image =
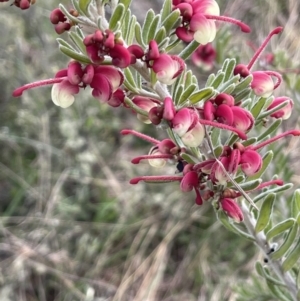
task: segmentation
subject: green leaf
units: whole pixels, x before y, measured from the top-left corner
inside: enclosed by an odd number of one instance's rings
[[[76,33],[72,31],[68,33],[70,37],[70,38],[77,47],[79,51],[83,53],[84,54],[86,54],[86,47],[83,42],[82,38]]]
[[[249,88],[247,88],[245,89],[238,94],[234,96],[235,102],[236,103],[237,103],[248,97],[251,91],[251,89]]]
[[[164,2],[163,0],[163,5],[161,11],[161,18],[162,22],[171,14],[172,10],[172,0],[165,0]]]
[[[143,40],[147,45],[148,43],[148,42],[147,38],[150,30],[149,31],[150,26],[153,21],[155,17],[155,11],[154,13],[153,9],[149,9],[146,15],[146,17],[143,24],[142,29],[142,36]]]
[[[120,27],[118,26],[117,26],[120,21],[121,23],[125,15],[126,10],[124,5],[119,3],[115,9],[110,19],[109,24],[109,29],[113,31],[114,31]]]
[[[253,77],[254,76],[250,75],[240,81],[236,86],[234,92],[235,94],[239,93],[245,89],[249,87],[249,86],[252,81]]]
[[[265,118],[265,117],[269,116],[275,112],[276,112],[280,109],[284,107],[289,104],[289,101],[288,100],[284,102],[271,109],[264,112],[259,115],[259,119]]]
[[[208,88],[204,88],[200,90],[195,93],[194,93],[190,96],[190,100],[191,104],[195,104],[194,105],[203,100],[204,101],[209,98],[211,98],[214,94],[214,89],[209,87]]]
[[[59,46],[62,46],[67,48],[75,52],[76,52],[72,45],[67,42],[64,40],[60,38],[57,38],[56,41],[58,42]]]
[[[119,0],[119,4],[123,4],[125,6],[125,10],[127,10],[129,7],[131,3],[131,0]]]
[[[181,98],[183,91],[184,87],[181,83],[180,85],[177,86],[179,87],[177,87],[175,95],[173,95],[173,99],[176,106],[177,105],[179,104],[179,99]]]
[[[267,98],[260,98],[256,103],[251,110],[251,112],[254,118],[258,117],[260,114],[264,106],[266,99]]]
[[[266,281],[268,286],[268,287],[272,293],[276,298],[276,301],[291,301],[291,299],[290,299],[284,294],[283,293],[279,288],[278,286],[273,284],[274,283],[268,280]]]
[[[269,222],[272,214],[273,208],[274,203],[276,196],[274,193],[270,193],[265,199],[259,211],[259,213],[255,228],[256,233],[257,233],[265,229]]]
[[[229,78],[233,75],[233,71],[236,65],[236,61],[233,57],[233,59],[230,59],[226,67],[224,80],[225,82],[229,80]],[[238,79],[240,78],[239,74],[238,76],[237,75]]]
[[[289,249],[292,245],[296,237],[298,229],[298,224],[296,223],[295,222],[293,226],[290,230],[284,241],[278,249],[270,255],[273,260],[276,260],[280,258],[285,255],[285,254]]]
[[[135,25],[135,38],[137,42],[141,47],[145,48],[146,46],[146,45],[143,39],[142,34],[142,30],[140,24],[137,22]]]
[[[126,105],[127,105],[137,113],[143,116],[148,117],[148,112],[142,109],[138,106],[134,104],[130,98],[127,97],[126,96],[124,101]]]
[[[280,286],[286,287],[286,285],[280,281],[274,278],[269,275],[267,269],[265,267],[264,268],[260,262],[256,262],[256,263],[255,267],[258,274],[275,285]]]
[[[300,189],[296,189],[298,190],[295,190],[293,196],[291,204],[291,211],[292,217],[296,218],[298,215],[300,211]]]
[[[248,180],[253,180],[259,178],[261,178],[264,173],[268,167],[269,165],[272,161],[273,157],[273,153],[272,151],[268,151],[264,156],[263,159],[263,163],[261,168],[258,172],[253,175],[249,177],[248,176]]]
[[[220,88],[218,88],[219,92],[221,93],[232,94],[233,90],[234,92],[235,84],[229,84],[231,85],[226,86],[228,85],[224,85]]]
[[[219,128],[213,128],[212,132],[211,133],[211,140],[214,147],[220,144],[220,139],[221,129]]]
[[[226,228],[230,231],[235,233],[244,238],[248,240],[254,241],[254,237],[249,234],[241,230],[231,223],[229,222],[228,218],[224,212],[219,210],[218,212],[217,210],[217,216],[219,220],[223,225]]]
[[[180,11],[177,9],[173,11],[172,10],[172,14],[171,12],[166,19],[162,22],[161,26],[165,28],[167,34],[169,35],[172,29],[177,27],[180,25],[181,21]]]
[[[197,48],[199,47],[200,43],[199,43],[194,40],[193,40],[188,46],[184,48],[185,49],[181,51],[178,56],[184,60],[188,59]]]
[[[125,68],[124,71],[125,78],[130,85],[131,86],[135,88],[136,88],[136,85],[135,80],[131,71],[129,68]],[[136,89],[135,90],[136,92]]]
[[[154,39],[157,43],[159,45],[159,49],[160,48],[163,46],[159,44],[164,41],[166,37],[167,36],[166,31],[164,27],[161,27],[156,33]]]
[[[295,221],[295,219],[291,218],[288,219],[281,222],[276,225],[266,233],[266,237],[268,241],[272,239],[274,237],[284,232],[289,229],[294,225]]]
[[[223,72],[219,72],[214,80],[211,84],[211,88],[212,87],[216,89],[222,84],[225,76],[225,73]]]
[[[300,257],[300,238],[298,238],[298,240],[294,247],[287,256],[286,258],[282,264],[283,271],[286,272],[292,268],[297,262]]]
[[[184,86],[186,90],[192,83],[193,85],[192,76],[193,78],[193,74],[191,70],[189,70],[185,72],[185,77]]]
[[[79,62],[86,64],[91,64],[92,62],[86,56],[68,48],[64,46],[60,45],[59,47],[60,51],[69,57]]]
[[[133,29],[135,29],[136,21],[136,16],[131,16],[131,19],[129,24],[127,33],[125,35],[125,40],[129,46],[130,45],[133,43],[135,30]],[[124,22],[123,23],[124,25]]]
[[[245,148],[246,147],[255,143],[256,143],[257,139],[256,137],[253,137],[249,138],[249,139],[242,142],[242,144]]]
[[[184,159],[187,163],[194,164],[198,163],[200,161],[197,158],[192,156],[192,155],[186,153],[182,153],[181,155],[182,159]]]
[[[254,180],[245,182],[240,184],[240,187],[245,191],[249,191],[253,190],[259,186],[261,184],[262,180],[263,179],[256,179]]]
[[[208,77],[207,81],[205,85],[205,87],[210,87],[216,76],[214,75],[216,74],[210,74]]]
[[[198,85],[192,84],[186,88],[180,97],[179,101],[178,102],[179,105],[182,105],[187,102],[190,95],[196,90],[197,86]]]
[[[282,122],[282,119],[276,119],[267,129],[267,130],[262,133],[257,139],[258,142],[262,140],[267,136],[274,132],[278,129]]]
[[[151,40],[153,40],[159,26],[160,20],[160,15],[156,15],[151,24],[149,28],[148,34],[147,36],[147,40],[146,40],[148,44]]]
[[[261,193],[257,196],[254,199],[255,204],[257,202],[263,198],[270,193],[276,193],[284,191],[293,187],[293,184],[289,183],[281,186],[278,186],[272,189],[268,189],[268,190]]]
[[[93,0],[79,0],[79,6],[82,11],[87,15],[88,15],[88,8],[90,4],[92,1]]]

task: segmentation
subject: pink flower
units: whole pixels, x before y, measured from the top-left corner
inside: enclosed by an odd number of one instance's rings
[[[270,110],[281,104],[285,102],[288,102],[284,107],[271,114],[270,116],[276,118],[281,118],[284,120],[288,119],[290,116],[292,112],[293,106],[294,105],[293,100],[288,97],[284,96],[280,97],[278,97],[273,100],[271,104],[267,109],[268,110]]]
[[[153,70],[156,74],[157,80],[164,84],[169,85],[173,84],[178,76],[181,74],[184,68],[185,64],[183,60],[179,57],[174,55],[162,54],[160,54],[158,58],[154,59],[152,67]]]
[[[254,175],[255,173],[259,171],[262,166],[262,158],[255,150],[247,149],[242,153],[240,160],[240,165],[243,172],[248,176]]]
[[[229,198],[222,198],[219,203],[221,208],[226,214],[227,216],[231,218],[236,222],[238,223],[243,221],[244,218],[243,215],[242,211],[238,205],[233,199]]]
[[[200,14],[196,14],[191,18],[190,25],[190,30],[194,32],[194,39],[199,43],[203,45],[205,45],[211,42],[215,39],[216,33],[216,28],[215,21],[207,19],[204,15],[199,13]]]
[[[271,76],[266,73],[267,72],[261,71],[256,71],[252,73],[253,79],[251,83],[251,87],[254,93],[258,96],[265,97],[265,98],[271,96],[273,92],[274,88],[274,83]]]
[[[186,192],[193,190],[195,188],[199,185],[199,181],[197,172],[193,171],[188,171],[183,177],[181,181],[180,186],[181,191]]]
[[[209,43],[205,45],[200,45],[197,49],[192,55],[191,57],[192,61],[196,66],[201,67],[205,70],[211,70],[215,61],[216,57],[216,52],[214,48],[211,43]]]
[[[75,100],[74,95],[79,93],[79,87],[80,86],[71,84],[68,80],[67,81],[66,79],[59,83],[55,83],[52,87],[51,94],[52,102],[53,100],[54,104],[63,108],[66,108],[72,105],[74,101]]]
[[[194,127],[197,123],[198,119],[197,113],[187,108],[183,108],[178,111],[175,115],[172,121],[172,126],[173,130],[177,135],[181,137]]]
[[[198,123],[182,136],[181,139],[184,144],[189,147],[198,147],[202,142],[205,136],[205,131],[203,126],[198,122]]]

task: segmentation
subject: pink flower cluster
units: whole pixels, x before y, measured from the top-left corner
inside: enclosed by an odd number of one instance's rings
[[[185,42],[190,42],[194,40],[203,45],[204,45],[213,41],[216,35],[216,28],[215,21],[220,21],[227,22],[235,24],[239,26],[243,32],[250,32],[250,28],[245,24],[237,20],[224,16],[220,16],[220,10],[218,5],[215,0],[173,0],[173,10],[178,9],[182,18],[182,22],[180,27],[176,28],[176,34],[178,38]]]
[[[23,10],[27,9],[36,2],[34,1],[36,0],[14,0],[14,2],[10,5],[13,5]],[[10,0],[0,0],[0,2],[7,2]]]

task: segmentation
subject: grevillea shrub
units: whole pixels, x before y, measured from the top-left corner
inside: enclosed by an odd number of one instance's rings
[[[212,43],[217,35],[217,26],[227,23],[240,28],[239,35],[246,35],[251,31],[250,27],[241,21],[228,16],[223,16],[216,0],[165,0],[159,14],[149,10],[142,25],[138,23],[130,8],[131,0],[108,1],[74,0],[69,5],[61,4],[50,13],[49,20],[58,35],[68,31],[70,40],[57,38],[59,50],[70,58],[69,64],[51,77],[23,85],[13,91],[13,97],[20,97],[31,89],[52,85],[51,98],[54,104],[65,109],[78,100],[78,92],[89,93],[104,106],[118,107],[133,111],[138,119],[152,127],[158,127],[165,131],[165,139],[156,139],[133,129],[119,129],[122,136],[130,135],[149,143],[149,152],[132,159],[134,165],[146,160],[149,164],[162,170],[166,165],[175,167],[173,174],[155,174],[139,176],[127,180],[134,185],[145,182],[167,185],[171,182],[178,183],[178,195],[188,193],[192,202],[200,206],[207,202],[213,206],[217,218],[227,229],[256,244],[264,254],[266,265],[257,261],[256,270],[265,280],[276,300],[299,300],[299,269],[297,262],[300,256],[300,241],[297,234],[300,223],[300,193],[298,189],[293,193],[291,217],[273,225],[272,209],[276,204],[276,194],[293,187],[276,176],[266,180],[262,178],[273,160],[273,151],[266,151],[266,146],[279,143],[291,136],[300,136],[300,131],[294,128],[280,133],[281,122],[291,116],[294,103],[290,97],[277,94],[277,88],[282,84],[282,75],[276,71],[256,68],[256,63],[272,37],[281,34],[283,27],[273,28],[259,48],[255,47],[255,52],[250,61],[237,63],[234,58],[226,59],[217,73],[209,75],[205,85],[199,85],[197,78],[185,63],[191,57],[193,64],[206,64],[206,69],[211,69],[216,56]],[[28,9],[35,1],[15,1],[11,4],[21,9]]]

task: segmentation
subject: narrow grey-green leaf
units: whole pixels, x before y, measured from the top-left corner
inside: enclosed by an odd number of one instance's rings
[[[156,33],[159,26],[160,20],[160,15],[156,15],[151,24],[149,28],[149,29],[146,42],[148,43],[152,40],[154,39]]]
[[[245,89],[249,87],[249,86],[252,81],[253,77],[254,76],[250,75],[240,81],[236,86],[234,92],[235,94],[239,93]]]
[[[205,87],[210,87],[212,82],[213,82],[216,76],[214,75],[216,74],[210,74],[208,77],[207,81],[205,85]]]
[[[195,157],[191,156],[191,155],[186,153],[182,153],[181,157],[187,162],[191,164],[195,164],[199,162],[199,160]]]
[[[84,55],[72,50],[71,49],[61,45],[59,47],[60,51],[69,57],[79,62],[86,64],[91,64],[91,61]]]
[[[276,119],[264,132],[260,135],[259,136],[257,139],[258,142],[265,138],[267,136],[274,132],[278,129],[282,122],[282,119]]]
[[[248,97],[251,91],[251,89],[249,88],[247,88],[245,89],[236,95],[234,96],[235,102],[236,103],[237,103],[243,100]]]
[[[261,169],[256,173],[248,178],[249,180],[253,180],[261,177],[264,173],[271,162],[273,158],[273,153],[272,151],[269,151],[264,155],[263,159],[263,163]]]
[[[256,137],[252,137],[248,139],[247,140],[242,142],[242,144],[245,148],[246,147],[255,143],[256,143],[257,139]]]
[[[272,189],[268,189],[268,190],[261,193],[257,196],[254,199],[255,204],[257,202],[263,198],[270,193],[278,193],[289,189],[293,187],[293,184],[289,183],[281,186],[278,186]]]
[[[152,23],[155,17],[155,11],[154,13],[153,9],[149,9],[146,15],[146,17],[143,24],[142,29],[142,34],[143,40],[147,45],[147,39],[151,23]]]
[[[192,54],[198,47],[201,44],[194,40],[188,45],[188,46],[184,48],[185,49],[181,51],[178,56],[184,60],[188,59]]]
[[[256,188],[261,184],[262,180],[263,179],[256,179],[254,180],[245,182],[240,184],[240,187],[245,191],[250,191]]]
[[[132,87],[136,87],[136,85],[135,80],[131,71],[130,68],[125,68],[124,70],[124,74],[126,79],[128,82]]]
[[[273,208],[274,203],[276,196],[274,193],[270,193],[265,199],[259,211],[259,213],[255,228],[255,230],[257,233],[265,229],[269,222],[272,214]]]
[[[175,95],[173,95],[173,99],[176,106],[177,105],[179,104],[179,101],[184,89],[184,86],[181,84],[177,87]]]
[[[261,112],[266,100],[266,98],[260,98],[256,103],[251,110],[251,112],[254,118],[255,118],[260,115]]]
[[[217,214],[217,216],[219,220],[224,226],[226,228],[230,231],[235,233],[244,238],[248,240],[254,241],[254,237],[249,234],[241,230],[229,222],[228,218],[223,211],[218,211]]]
[[[228,57],[227,59],[225,59],[222,66],[221,71],[225,73],[230,60]]]
[[[264,111],[264,112],[259,115],[259,119],[265,118],[265,117],[269,116],[275,112],[276,112],[290,103],[289,102],[288,100],[284,102],[269,110]]]
[[[282,257],[289,249],[292,245],[296,237],[298,229],[298,224],[296,223],[295,222],[293,226],[290,230],[284,241],[278,249],[270,255],[273,260],[276,260]]]
[[[158,44],[159,44],[163,41],[166,37],[167,36],[166,31],[164,27],[161,27],[156,33],[154,39],[157,43]],[[160,44],[159,48],[162,46]]]
[[[219,128],[213,128],[212,132],[211,133],[211,140],[214,147],[220,144],[220,139],[221,129]]]
[[[230,59],[230,60],[227,65],[225,72],[224,82],[225,80],[225,82],[233,75],[233,71],[236,65],[236,60],[234,59]],[[241,76],[238,76],[238,80],[240,77]]]
[[[135,25],[135,38],[138,44],[144,48],[146,47],[146,45],[143,39],[142,34],[142,30],[140,24],[137,22]]]
[[[202,100],[205,100],[213,96],[214,94],[214,89],[209,87],[200,90],[195,93],[194,93],[190,96],[190,100],[191,104],[196,104]]]
[[[166,0],[162,2],[164,3],[163,4],[161,12],[161,18],[162,22],[171,14],[172,10],[172,0]]]
[[[235,88],[235,84],[238,82],[239,78],[239,75],[235,75],[237,76],[233,76],[231,79],[227,80],[226,81],[224,77],[223,84],[218,88],[220,92],[226,90],[228,87],[233,85]]]
[[[275,285],[283,286],[285,287],[286,285],[278,280],[270,276],[260,262],[256,262],[256,263],[255,267],[258,274],[264,278],[271,282]]]
[[[229,84],[231,85],[226,86],[228,85],[222,85],[222,87],[217,89],[219,90],[218,91],[221,93],[231,94],[233,92],[235,88],[235,84]]]
[[[132,16],[128,27],[128,30],[125,36],[125,40],[129,46],[130,45],[133,43],[135,30],[136,20],[136,16]],[[123,23],[124,25],[124,22]]]
[[[291,204],[291,209],[292,217],[296,218],[298,215],[300,211],[300,189],[296,189],[298,190],[295,190],[293,196]]]
[[[148,112],[140,108],[140,107],[133,103],[133,101],[129,98],[127,97],[126,96],[124,101],[126,105],[127,105],[137,113],[143,116],[148,117]]]
[[[83,41],[80,36],[76,33],[72,31],[68,33],[71,39],[76,46],[77,46],[78,50],[79,50],[84,54],[86,54],[86,47],[83,42]]]
[[[287,297],[287,296],[283,294],[278,286],[273,284],[273,282],[272,282],[268,280],[266,281],[268,286],[268,287],[272,293],[276,298],[276,301],[290,301],[292,300]]]
[[[184,86],[186,90],[192,83],[193,85],[192,78],[193,74],[191,70],[188,70],[187,72],[186,70],[185,77]]]
[[[216,77],[212,83],[211,84],[212,87],[216,89],[223,83],[224,78],[225,74],[224,72],[219,72],[221,73],[218,73]]]
[[[78,2],[79,8],[80,8],[82,12],[84,12],[85,15],[88,15],[88,8],[90,4],[93,1],[91,0],[79,0],[79,4]]]
[[[161,26],[165,28],[167,34],[170,34],[171,30],[177,26],[181,23],[180,11],[177,9],[171,12],[167,18],[163,21]]]
[[[119,4],[123,4],[124,5],[126,10],[128,9],[131,3],[131,0],[119,0]]]
[[[113,31],[116,30],[118,22],[119,21],[121,22],[125,14],[125,7],[124,5],[119,3],[115,9],[110,19],[109,24],[109,29]]]
[[[289,229],[294,225],[295,221],[295,219],[291,218],[288,219],[283,221],[277,224],[271,229],[266,233],[266,237],[268,241],[272,239],[274,237],[280,234]]]
[[[286,272],[292,268],[297,262],[300,257],[300,238],[298,238],[298,240],[295,245],[293,249],[291,251],[287,256],[286,258],[282,264],[283,271]]]
[[[76,52],[73,46],[64,40],[60,38],[57,38],[56,40],[59,44],[59,46],[62,46],[67,48],[75,52]]]
[[[186,88],[180,97],[178,104],[181,105],[188,101],[189,96],[196,90],[197,86],[194,84],[192,84]]]

